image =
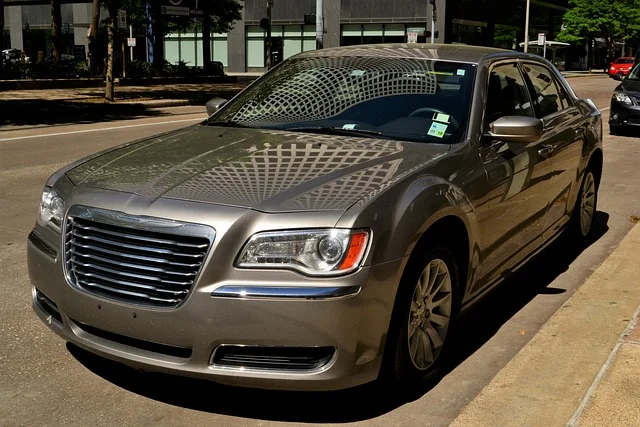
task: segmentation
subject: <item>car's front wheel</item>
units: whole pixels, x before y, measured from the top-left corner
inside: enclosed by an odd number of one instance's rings
[[[390,334],[394,341],[391,349],[391,378],[394,382],[407,385],[434,377],[441,370],[443,360],[450,343],[455,322],[459,312],[458,290],[459,286],[458,268],[451,250],[443,245],[427,251],[421,262],[415,262],[403,279],[400,287]]]

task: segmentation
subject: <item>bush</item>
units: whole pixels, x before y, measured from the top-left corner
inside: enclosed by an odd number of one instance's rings
[[[0,72],[0,79],[58,79],[87,78],[93,76],[86,61],[80,61],[72,59],[56,63],[51,60],[47,60],[33,63],[24,63],[20,62],[12,63],[5,63]]]
[[[87,62],[74,59],[68,59],[55,63],[50,57],[42,61],[33,63],[6,63],[0,70],[0,79],[65,79],[99,77],[103,77],[103,65],[98,66],[92,71]],[[182,61],[177,64],[172,64],[166,61],[160,69],[154,68],[152,64],[142,61],[133,61],[127,65],[126,74],[128,78],[173,77],[184,77],[209,75],[200,67],[190,67],[188,63]],[[212,66],[212,75],[224,75],[222,64],[215,61]]]
[[[150,63],[143,61],[134,61],[127,65],[126,73],[127,77],[132,78],[146,78],[153,77],[157,74],[156,71]]]

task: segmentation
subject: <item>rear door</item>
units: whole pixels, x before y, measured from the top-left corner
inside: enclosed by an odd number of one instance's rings
[[[523,62],[522,66],[533,101],[536,116],[542,120],[544,125],[543,139],[545,148],[552,151],[553,157],[553,170],[547,181],[547,185],[552,188],[549,208],[543,231],[545,239],[555,235],[569,218],[571,208],[570,203],[572,191],[577,191],[576,181],[585,132],[582,114],[553,72],[543,64],[531,62]]]

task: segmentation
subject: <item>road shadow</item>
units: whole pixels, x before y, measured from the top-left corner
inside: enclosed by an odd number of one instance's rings
[[[563,235],[461,318],[459,331],[452,342],[452,356],[445,365],[441,376],[419,387],[407,390],[386,389],[383,383],[375,383],[336,392],[293,392],[257,390],[226,386],[207,381],[154,373],[143,373],[118,363],[101,358],[71,344],[67,344],[68,351],[85,367],[101,377],[127,390],[145,397],[173,405],[196,410],[238,417],[285,422],[308,423],[341,423],[368,420],[387,413],[428,393],[440,380],[473,354],[498,331],[500,327],[538,295],[564,293],[564,289],[548,287],[555,278],[568,269],[569,265],[589,246],[601,238],[608,230],[609,215],[603,212],[597,212],[594,221],[594,236],[586,245],[572,243]]]
[[[0,101],[0,130],[5,126],[30,126],[43,125],[47,126],[96,123],[123,120],[133,120],[146,117],[154,117],[162,115],[161,111],[147,108],[145,105],[132,103],[128,104],[111,104],[82,102],[62,100],[31,100],[16,100]]]
[[[613,133],[609,132],[610,135],[615,136],[628,137],[632,137],[636,138],[640,137],[640,127],[638,127],[626,126],[615,130]]]
[[[178,101],[182,105],[200,105],[204,106],[208,100],[217,97],[229,99],[236,95],[245,85],[230,84],[226,85],[181,85],[177,87],[128,87],[116,92],[116,103],[107,103],[103,102],[104,88],[90,88],[74,90],[73,95],[78,99],[64,99],[58,100],[36,99],[38,91],[34,91],[33,98],[0,100],[0,130],[6,126],[53,126],[77,124],[84,124],[137,119],[167,115],[153,105],[152,102]]]

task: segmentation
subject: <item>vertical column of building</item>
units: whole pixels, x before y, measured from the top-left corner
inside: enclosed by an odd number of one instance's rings
[[[4,18],[9,20],[10,38],[11,48],[24,50],[23,41],[23,32],[22,9],[23,6],[11,6],[7,8],[9,13]]]
[[[242,3],[241,20],[234,22],[233,29],[229,32],[227,37],[228,49],[228,71],[233,72],[246,72],[246,40],[245,19],[244,0]]]
[[[340,33],[341,27],[340,23],[341,17],[341,0],[324,0],[324,29],[325,31],[323,43],[325,48],[340,46]]]
[[[85,50],[85,57],[88,52],[88,36],[87,32],[89,27],[91,4],[85,4],[73,4],[72,12],[73,16],[74,45],[79,46],[84,46]]]

